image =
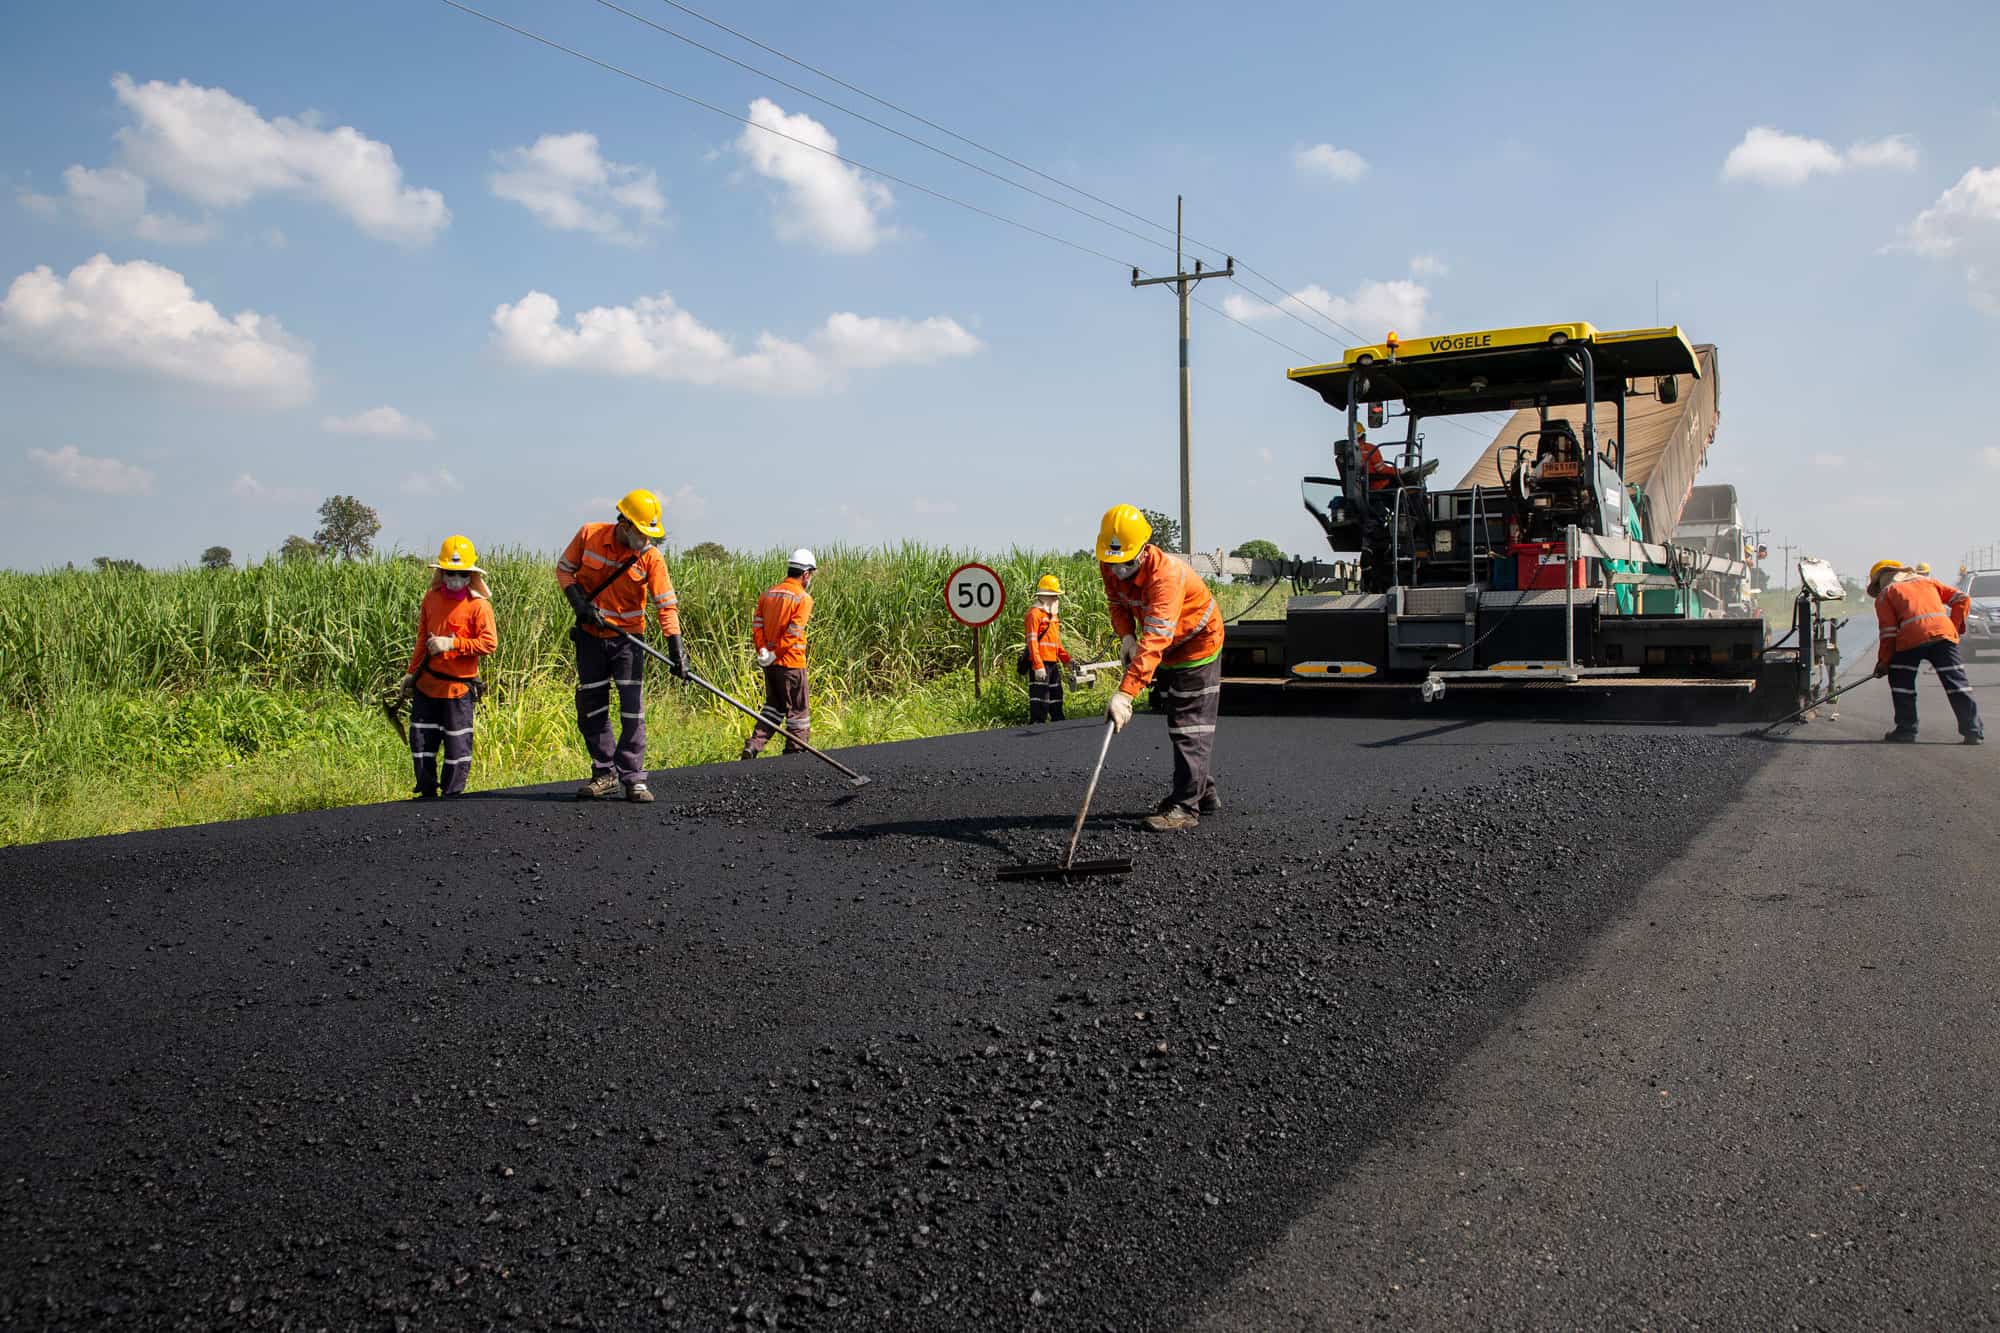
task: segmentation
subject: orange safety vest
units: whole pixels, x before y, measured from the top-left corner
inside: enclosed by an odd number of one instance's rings
[[[1073,660],[1061,643],[1059,623],[1059,615],[1048,612],[1037,606],[1031,606],[1025,616],[1024,628],[1028,662],[1031,670],[1038,670],[1053,659],[1068,663]]]
[[[1211,591],[1191,566],[1149,543],[1138,559],[1139,569],[1129,581],[1120,579],[1100,564],[1114,633],[1137,637],[1137,651],[1120,685],[1121,692],[1133,696],[1150,684],[1157,670],[1201,666],[1219,657],[1224,639],[1224,623]]]
[[[1368,441],[1362,441],[1359,446],[1362,460],[1371,490],[1387,489],[1395,485],[1399,476],[1395,466],[1386,461],[1378,447]]]
[[[636,635],[643,634],[646,607],[653,606],[663,636],[680,634],[676,596],[664,557],[656,546],[635,553],[618,541],[615,522],[596,522],[581,527],[557,562],[556,582],[562,589],[579,583],[588,594],[603,586],[593,599],[604,614],[610,630],[588,625],[581,628],[599,638],[614,638],[618,631]]]
[[[442,589],[432,588],[420,603],[417,636],[408,671],[416,675],[416,688],[432,698],[449,699],[465,696],[470,686],[437,678],[442,675],[468,681],[477,678],[480,658],[497,650],[495,621],[490,601],[469,590],[463,598],[452,599]],[[429,670],[424,670],[427,641],[433,636],[450,636],[456,641],[451,651],[429,658]]]
[[[1880,641],[1878,662],[1885,665],[1895,653],[1911,650],[1936,641],[1959,642],[1966,625],[1970,602],[1968,593],[1929,578],[1920,577],[1894,581],[1883,590],[1876,602]]]
[[[768,648],[776,655],[773,665],[791,668],[806,667],[807,626],[813,607],[813,599],[799,579],[788,577],[766,591],[759,599],[752,623],[753,648],[760,650]]]

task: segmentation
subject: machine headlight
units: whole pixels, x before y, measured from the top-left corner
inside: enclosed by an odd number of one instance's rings
[[[1454,548],[1454,535],[1450,527],[1439,527],[1434,532],[1433,550],[1440,554],[1450,554]]]

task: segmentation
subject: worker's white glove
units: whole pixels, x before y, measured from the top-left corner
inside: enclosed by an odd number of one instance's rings
[[[427,639],[427,653],[433,656],[441,655],[451,652],[455,644],[454,636],[432,635]]]
[[[1137,653],[1137,640],[1134,635],[1126,634],[1120,639],[1120,659],[1121,665],[1129,666],[1136,657]]]
[[[1121,691],[1113,694],[1107,704],[1106,716],[1113,724],[1114,732],[1120,731],[1131,720],[1133,713],[1133,698]]]
[[[775,663],[776,655],[774,651],[768,648],[761,648],[756,651],[756,660],[759,668],[767,668]]]
[[[417,680],[415,673],[404,673],[397,687],[396,692],[398,696],[406,700],[414,694]]]

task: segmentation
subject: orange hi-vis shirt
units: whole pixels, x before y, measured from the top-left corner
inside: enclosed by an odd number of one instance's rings
[[[775,654],[775,666],[800,669],[806,666],[807,626],[813,607],[813,599],[799,579],[788,577],[766,591],[759,599],[752,623],[753,648],[760,650],[768,648]]]
[[[1895,653],[1917,648],[1938,640],[1958,643],[1966,627],[1970,603],[1969,594],[1933,579],[1920,577],[1893,582],[1876,598],[1880,643],[1877,664],[1886,665]]]
[[[1121,683],[1121,692],[1134,697],[1151,682],[1157,669],[1200,666],[1219,656],[1225,636],[1222,618],[1211,591],[1191,566],[1149,543],[1138,559],[1140,567],[1131,580],[1121,580],[1100,564],[1100,573],[1106,590],[1113,629],[1120,636],[1131,634],[1137,639],[1137,651]]]
[[[581,628],[599,638],[614,638],[619,631],[642,636],[647,606],[653,607],[663,636],[679,635],[678,602],[664,557],[656,546],[635,553],[618,541],[615,522],[585,523],[557,561],[556,581],[562,589],[579,583],[588,594],[610,579],[594,600],[613,629],[602,629],[590,624]],[[613,577],[613,571],[637,554],[631,564]]]
[[[430,697],[444,699],[463,697],[470,686],[439,679],[439,675],[469,679],[477,678],[480,658],[497,650],[495,621],[490,601],[468,590],[464,598],[452,598],[442,589],[432,588],[420,604],[416,642],[407,671],[416,674],[416,688]],[[430,658],[429,670],[423,670],[428,639],[434,635],[454,638],[453,650]]]
[[[1025,617],[1024,627],[1028,660],[1031,670],[1038,670],[1051,661],[1072,662],[1072,657],[1063,647],[1060,635],[1059,614],[1051,613],[1038,606],[1031,606]]]
[[[1371,490],[1387,489],[1395,485],[1399,477],[1398,469],[1386,460],[1377,446],[1364,440],[1358,447]]]

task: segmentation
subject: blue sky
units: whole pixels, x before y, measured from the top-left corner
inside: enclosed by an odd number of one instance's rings
[[[480,8],[707,101],[1111,256],[1095,258],[836,163],[426,0],[310,6],[168,2],[11,8],[0,71],[0,564],[31,569],[106,553],[174,565],[216,542],[253,557],[310,528],[322,496],[352,492],[380,508],[386,543],[428,551],[446,533],[549,550],[631,485],[663,492],[675,540],[758,548],[914,539],[983,547],[1084,545],[1108,503],[1177,507],[1174,312],[1165,290],[1131,290],[1122,263],[1167,270],[1172,254],[976,173],[585,0],[490,0]],[[1221,281],[1200,294],[1305,357],[1199,308],[1194,319],[1196,539],[1205,549],[1263,536],[1302,554],[1323,549],[1297,502],[1297,477],[1326,469],[1336,416],[1282,373],[1349,343],[1313,311],[1378,337],[1573,319],[1626,328],[1663,316],[1721,348],[1723,421],[1706,481],[1732,481],[1772,533],[1853,568],[1882,553],[1945,564],[2000,535],[2000,442],[1987,400],[2000,340],[2000,22],[1990,5],[1941,6],[1918,25],[1879,5],[1540,7],[1496,25],[1490,5],[1433,5],[1399,28],[1372,7],[803,5],[753,0],[709,11],[754,37],[1120,206],[1170,224],[1175,192],[1188,196],[1188,228],[1301,295],[1300,324]],[[778,61],[655,0],[625,7],[1054,194],[1062,191]],[[1429,441],[1451,475],[1480,441],[1440,425]]]

